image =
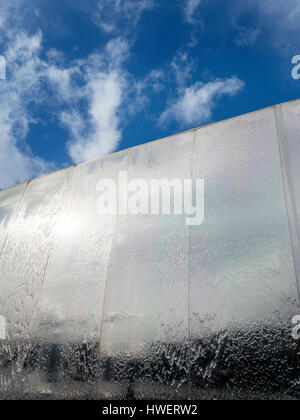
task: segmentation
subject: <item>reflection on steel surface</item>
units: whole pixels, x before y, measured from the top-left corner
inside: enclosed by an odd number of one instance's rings
[[[294,101],[177,135],[112,155],[100,160],[64,170],[0,192],[0,398],[109,398],[113,399],[166,398],[300,398],[300,371],[299,344],[292,336],[292,317],[300,315],[299,298],[300,144],[300,101]],[[96,183],[103,178],[116,179],[120,170],[126,170],[131,178],[153,179],[196,178],[205,180],[205,220],[201,226],[186,226],[185,215],[98,215]]]

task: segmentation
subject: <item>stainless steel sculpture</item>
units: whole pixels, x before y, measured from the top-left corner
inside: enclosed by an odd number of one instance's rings
[[[299,247],[300,197],[300,101],[294,101],[197,129],[55,173],[0,192],[0,398],[193,398],[300,398],[300,362],[297,343],[292,337],[291,319],[300,312],[299,301],[300,251]],[[185,216],[117,215],[100,216],[96,207],[98,196],[95,185],[101,178],[116,178],[119,170],[126,170],[134,178],[187,178],[191,176],[205,178],[205,222],[200,226],[186,226]]]

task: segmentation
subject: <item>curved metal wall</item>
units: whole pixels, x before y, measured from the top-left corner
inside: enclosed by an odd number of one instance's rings
[[[298,398],[300,393],[298,345],[291,336],[293,315],[300,314],[298,287],[299,273],[300,171],[300,101],[295,101],[194,130],[112,155],[100,160],[61,171],[0,192],[0,393],[2,398],[199,398]],[[201,226],[186,226],[184,215],[134,215],[100,216],[97,210],[97,181],[106,178],[117,179],[120,170],[126,170],[129,177],[146,179],[205,178],[205,220]]]

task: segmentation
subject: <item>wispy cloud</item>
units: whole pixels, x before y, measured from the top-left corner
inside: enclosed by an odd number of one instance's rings
[[[104,54],[94,54],[85,61],[77,62],[77,71],[83,78],[83,87],[79,88],[74,81],[72,85],[68,87],[67,92],[73,91],[72,101],[60,117],[61,123],[65,125],[68,129],[70,134],[70,139],[68,143],[68,150],[72,160],[76,163],[97,158],[114,151],[117,148],[121,138],[122,132],[121,128],[122,112],[121,106],[126,98],[128,89],[128,76],[122,67],[122,63],[128,53],[128,44],[120,39],[116,39],[107,44]]]
[[[172,71],[174,72],[177,84],[178,87],[182,87],[186,85],[186,83],[190,80],[192,76],[192,72],[194,68],[194,62],[187,52],[181,49],[179,50],[178,50],[173,59],[170,66]]]
[[[95,21],[104,32],[111,33],[117,32],[121,29],[126,32],[133,30],[138,23],[143,12],[153,9],[154,5],[154,0],[98,0],[98,9],[94,17]]]
[[[251,2],[243,2],[235,0],[229,10],[232,16],[232,22],[238,32],[236,40],[237,45],[254,45],[260,39],[264,40],[272,43],[272,47],[284,55],[290,55],[295,48],[300,47],[299,33],[300,27],[300,4],[299,0],[255,0]],[[250,14],[257,24],[252,27],[248,27],[239,24],[239,21]],[[264,37],[259,35],[264,34]]]
[[[194,126],[202,124],[210,120],[211,119],[213,110],[218,100],[221,96],[228,95],[232,96],[238,94],[244,86],[244,82],[235,76],[227,79],[218,79],[207,83],[197,82],[188,87],[180,88],[178,92],[177,98],[170,102],[166,110],[161,115],[159,120],[160,124],[167,123],[174,120],[181,125],[188,126]]]
[[[42,61],[38,58],[41,44],[41,33],[29,36],[21,32],[9,43],[5,52],[5,56],[9,67],[9,77],[5,80],[0,81],[0,188],[15,184],[54,169],[54,164],[33,155],[28,145],[25,141],[29,129],[29,125],[34,122],[27,106],[29,102],[41,102],[44,98],[39,94],[41,79],[45,69]]]
[[[60,113],[60,121],[69,131],[69,139],[67,146],[69,154],[73,162],[77,163],[95,159],[115,151],[118,147],[122,137],[122,131],[126,120],[132,115],[140,112],[146,102],[145,93],[149,89],[158,91],[161,87],[162,72],[158,70],[151,71],[144,79],[137,81],[125,69],[124,65],[130,54],[130,45],[126,40],[119,38],[114,38],[106,46],[104,52],[91,54],[87,59],[76,61],[71,68],[62,70],[55,67],[49,69],[51,81],[56,84],[64,103],[64,111]]]
[[[29,156],[18,148],[17,138],[13,136],[18,126],[18,138],[25,140],[28,133],[29,123],[35,123],[30,114],[28,104],[32,101],[40,101],[44,100],[53,106],[53,112],[61,123],[69,131],[69,139],[67,143],[67,149],[72,162],[77,163],[98,158],[117,149],[122,135],[121,123],[122,117],[122,109],[127,93],[129,75],[123,70],[123,64],[129,54],[129,44],[119,38],[114,39],[107,44],[104,51],[100,53],[94,53],[84,59],[74,61],[69,67],[60,62],[60,56],[52,51],[47,60],[41,58],[42,42],[42,37],[40,33],[30,37],[24,34],[16,38],[15,42],[10,42],[6,54],[13,77],[5,86],[5,90],[2,94],[0,100],[5,101],[6,107],[2,106],[2,110],[8,108],[7,113],[10,119],[2,113],[2,124],[6,123],[6,131],[10,136],[6,142],[1,138],[2,146],[7,149],[8,140],[24,158],[26,162],[27,173],[23,170],[21,164],[16,171],[13,156],[11,152],[12,171],[16,172],[15,179],[6,173],[14,182],[41,174],[37,169],[44,171],[52,168],[52,164]],[[46,83],[50,90],[53,86],[51,99],[46,97],[49,92],[45,87]],[[32,162],[31,171],[29,169],[29,162]]]
[[[238,94],[244,87],[244,82],[235,76],[223,79],[213,79],[206,83],[199,81],[192,83],[193,76],[197,68],[196,64],[186,47],[177,51],[170,64],[168,74],[172,73],[175,80],[175,92],[168,100],[166,108],[161,114],[158,121],[161,126],[169,123],[175,121],[182,127],[188,127],[197,126],[209,121],[212,117],[213,111],[218,101],[222,96],[227,95],[232,96]]]
[[[24,28],[22,12],[22,0],[16,0],[14,7],[8,6],[0,0],[2,13],[0,21],[0,31],[7,49],[3,52],[8,62],[9,76],[7,80],[0,84],[0,189],[53,170],[56,165],[33,155],[27,142],[31,124],[37,123],[32,114],[32,104],[43,105],[57,122],[66,129],[69,135],[65,142],[66,149],[72,161],[77,163],[98,158],[117,149],[122,137],[122,131],[129,116],[140,111],[146,102],[144,93],[151,88],[158,91],[161,86],[162,73],[158,70],[153,70],[141,80],[137,80],[124,69],[129,56],[133,40],[128,36],[112,37],[102,49],[94,52],[87,57],[67,63],[63,53],[54,49],[44,50],[42,31],[29,35]],[[116,0],[114,3],[115,11],[130,19],[136,24],[142,12],[152,7],[152,1],[146,0],[139,2],[129,1],[124,2]]]
[[[261,32],[260,28],[256,28],[241,26],[237,26],[237,35],[235,41],[238,46],[254,46],[257,41]]]
[[[185,0],[184,7],[184,12],[186,21],[191,24],[195,23],[195,13],[200,5],[200,3],[203,1],[201,0]]]
[[[257,0],[260,9],[266,14],[281,17],[284,21],[289,22],[293,25],[295,24],[298,27],[300,27],[300,23],[298,19],[300,16],[300,5],[299,0],[267,0],[261,1]]]
[[[271,35],[272,42],[274,47],[280,50],[282,54],[290,54],[295,47],[300,47],[299,33],[300,27],[300,4],[299,0],[278,0],[276,1],[266,0],[262,2],[257,0],[261,18],[261,24],[265,26],[267,30]]]

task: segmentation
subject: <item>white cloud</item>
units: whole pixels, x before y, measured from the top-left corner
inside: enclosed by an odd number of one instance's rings
[[[290,55],[290,53],[295,51],[295,48],[300,48],[300,40],[299,36],[300,24],[300,4],[299,0],[278,0],[274,1],[268,0],[258,2],[258,6],[260,13],[260,17],[261,25],[266,28],[267,32],[271,35],[272,46],[276,48],[284,55]]]
[[[26,142],[29,126],[34,121],[28,110],[27,103],[39,102],[43,100],[42,94],[38,94],[42,76],[44,71],[44,64],[39,58],[41,47],[42,36],[40,32],[30,36],[20,29],[21,12],[23,0],[16,0],[12,3],[1,0],[0,5],[1,12],[0,25],[0,34],[4,50],[0,51],[5,57],[7,64],[7,80],[0,80],[0,189],[19,183],[55,169],[54,164],[46,161],[34,155]]]
[[[264,13],[272,16],[276,15],[286,22],[290,22],[291,25],[295,25],[300,26],[300,23],[298,19],[300,15],[300,5],[299,0],[270,0],[258,1],[259,9]]]
[[[208,83],[197,82],[189,87],[179,89],[178,97],[170,103],[167,109],[161,114],[159,122],[161,124],[174,120],[182,125],[189,126],[194,126],[202,124],[210,120],[212,113],[217,101],[221,96],[226,95],[232,96],[238,94],[244,86],[244,82],[236,77],[232,77],[227,79],[217,79]]]
[[[30,36],[22,28],[22,19],[18,8],[10,8],[0,0],[0,8],[2,12],[0,23],[0,34],[5,39],[6,49],[3,53],[7,59],[9,78],[5,81],[0,80],[0,189],[29,179],[54,169],[54,164],[34,156],[26,142],[30,125],[36,123],[32,115],[32,102],[45,107],[70,134],[65,143],[70,157],[76,163],[101,157],[116,150],[122,137],[122,129],[128,113],[141,111],[130,104],[130,100],[138,103],[142,106],[144,90],[150,86],[154,89],[160,89],[160,75],[158,70],[152,72],[142,80],[138,82],[123,69],[130,54],[130,42],[123,38],[114,38],[108,42],[102,51],[98,51],[83,59],[73,61],[70,65],[66,65],[64,55],[56,50],[45,51],[42,41],[42,33],[38,32]],[[129,4],[116,1],[115,6],[129,16],[133,3]],[[150,1],[142,2],[138,9],[138,15],[146,6],[150,7]],[[22,0],[16,0],[15,6],[20,5]]]
[[[134,100],[128,105],[129,114],[133,115],[138,112],[142,109],[149,103],[152,92],[157,93],[161,92],[165,87],[164,80],[165,82],[165,72],[161,69],[154,69],[143,79],[135,82],[133,87],[135,94]]]
[[[129,75],[125,72],[122,65],[129,53],[129,43],[118,38],[108,43],[103,53],[94,53],[84,60],[74,62],[72,68],[60,70],[53,65],[49,72],[52,83],[55,83],[64,102],[64,110],[60,115],[60,122],[68,129],[70,136],[67,146],[69,154],[73,162],[77,163],[98,158],[115,151],[119,144],[122,134],[121,124],[122,120],[122,107],[127,96]]]
[[[122,137],[122,128],[129,116],[141,111],[147,101],[145,92],[151,90],[158,91],[162,85],[163,72],[159,70],[152,70],[143,80],[137,81],[124,69],[124,64],[130,54],[130,44],[122,38],[115,38],[108,43],[103,53],[92,54],[85,60],[80,60],[74,63],[71,69],[59,70],[55,67],[49,70],[52,79],[61,93],[61,97],[66,99],[70,98],[69,102],[60,116],[60,122],[69,130],[70,138],[67,144],[70,157],[76,163],[96,159],[113,152],[117,149]],[[78,86],[78,77],[82,86]]]
[[[192,75],[192,71],[194,67],[194,62],[192,58],[188,55],[186,51],[180,50],[175,54],[175,55],[171,63],[171,68],[173,71],[175,75],[177,84],[179,87],[183,87],[191,77]]]
[[[121,66],[128,53],[128,47],[126,43],[117,39],[107,44],[104,54],[94,54],[86,59],[74,62],[71,67],[64,67],[55,63],[56,56],[52,53],[48,63],[41,58],[42,46],[42,36],[40,32],[30,36],[23,32],[19,31],[9,40],[5,56],[9,66],[9,78],[0,83],[0,189],[29,179],[54,169],[54,164],[33,156],[26,141],[29,130],[29,124],[35,123],[30,112],[30,103],[35,102],[39,104],[53,102],[57,108],[61,123],[65,125],[69,130],[71,137],[68,143],[68,150],[71,158],[75,163],[100,157],[115,150],[121,138],[120,122],[118,111],[123,99],[123,91],[126,87],[126,80]],[[85,101],[87,109],[87,116],[80,109],[80,101]],[[45,87],[45,82],[54,94],[49,99],[49,92]]]
[[[263,39],[271,43],[273,49],[277,49],[281,54],[290,56],[290,54],[300,47],[299,31],[300,29],[300,0],[254,0],[251,2],[242,2],[237,0],[233,3],[231,11],[234,25],[240,30],[236,41],[238,45],[254,45],[260,34],[264,35]],[[255,28],[247,28],[243,26],[239,26],[237,22],[249,13],[255,18],[257,23]]]
[[[1,136],[0,147],[0,188],[4,188],[24,181],[54,169],[54,166],[37,157],[33,156],[28,152],[22,152],[18,145],[19,139],[16,134],[19,133],[26,133],[29,121],[25,115],[18,111],[11,115],[12,102],[4,104],[1,100],[0,127]],[[21,123],[23,127],[23,131],[14,128],[18,123],[18,118],[21,118]]]
[[[185,0],[184,9],[185,17],[187,22],[191,24],[195,23],[194,15],[200,4],[202,0]]]
[[[92,127],[89,134],[87,131],[79,112],[63,113],[61,121],[69,128],[71,135],[71,139],[68,144],[69,153],[73,161],[77,163],[94,159],[101,157],[116,150],[121,138],[120,119],[118,112],[123,100],[123,93],[126,88],[126,80],[121,74],[113,70],[108,73],[102,73],[98,74],[87,83],[86,91],[88,102],[88,112],[89,122]]]
[[[138,23],[143,12],[153,9],[154,5],[154,0],[99,0],[98,5],[98,10],[94,17],[95,21],[104,32],[111,33],[121,29],[129,31],[135,28]]]
[[[40,78],[43,72],[43,63],[39,60],[38,56],[41,44],[41,34],[38,33],[32,37],[20,32],[16,36],[14,40],[10,42],[5,54],[6,59],[9,67],[9,77],[5,80],[0,81],[0,189],[29,179],[42,174],[53,169],[54,165],[32,154],[30,148],[25,142],[29,128],[29,124],[34,122],[26,106],[29,101],[42,101],[41,95],[34,96],[39,89]]]
[[[190,54],[184,49],[179,49],[175,55],[169,66],[169,71],[165,73],[170,76],[170,82],[175,77],[175,94],[169,98],[166,109],[161,114],[158,122],[161,126],[175,120],[181,127],[188,127],[197,126],[209,121],[211,119],[213,110],[221,96],[227,95],[232,96],[237,94],[244,88],[244,82],[235,76],[224,79],[216,79],[207,83],[199,81],[191,84],[192,77],[196,69],[196,64]]]
[[[143,87],[144,89],[149,88],[153,89],[156,93],[157,92],[161,91],[164,87],[163,83],[165,76],[164,71],[161,69],[154,69],[148,74],[142,82]]]

